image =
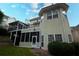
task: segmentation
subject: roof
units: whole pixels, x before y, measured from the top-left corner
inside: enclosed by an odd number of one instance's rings
[[[79,30],[79,25],[71,27],[72,30]]]
[[[40,20],[40,17],[36,17],[31,19],[29,20],[31,21]]]
[[[58,9],[62,8],[63,10],[67,12],[69,6],[65,3],[55,3],[57,4],[53,4],[49,6],[45,7],[40,10],[39,15],[42,16],[42,14],[48,11]]]
[[[18,23],[28,26],[29,25],[19,21],[14,21],[16,22],[9,23],[9,25],[14,25]]]

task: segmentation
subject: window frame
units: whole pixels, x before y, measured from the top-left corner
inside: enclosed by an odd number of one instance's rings
[[[47,20],[51,20],[53,18],[52,15],[52,11],[48,11],[47,14]]]
[[[53,19],[58,18],[58,11],[57,10],[53,10]]]
[[[63,41],[62,38],[62,34],[55,34],[55,40],[58,41]],[[60,37],[61,37],[61,38],[60,39]]]
[[[49,34],[48,37],[48,41],[50,42],[54,41],[54,34]]]
[[[71,34],[68,34],[69,42],[72,42],[72,38]]]

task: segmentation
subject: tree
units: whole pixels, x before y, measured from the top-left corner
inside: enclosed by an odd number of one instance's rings
[[[0,25],[2,23],[3,19],[4,15],[5,16],[3,12],[0,10]]]

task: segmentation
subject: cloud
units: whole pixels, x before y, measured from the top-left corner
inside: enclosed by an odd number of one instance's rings
[[[44,3],[44,7],[46,7],[50,5],[52,5],[52,3]]]
[[[39,5],[38,3],[33,3],[32,5],[31,3],[32,11],[32,12],[36,13],[40,13],[38,12],[43,8],[47,6],[52,5],[52,3],[44,3],[44,6],[40,8],[39,7],[38,9]],[[54,3],[53,2],[53,4],[54,4]]]
[[[30,20],[31,19],[38,17],[39,16],[30,16]]]
[[[16,8],[16,5],[11,5],[12,8]]]
[[[38,3],[33,3],[32,5],[32,9],[37,9],[38,7]]]
[[[16,21],[16,18],[14,17],[10,17],[7,22],[8,23],[10,23]]]
[[[37,13],[39,12],[38,5],[38,3],[33,3],[32,5],[31,3],[32,11],[32,12]]]
[[[25,9],[27,7],[24,5],[20,5],[21,8]]]
[[[26,15],[29,15],[29,12],[25,12]]]
[[[2,12],[5,12],[7,10],[5,9],[1,9]]]

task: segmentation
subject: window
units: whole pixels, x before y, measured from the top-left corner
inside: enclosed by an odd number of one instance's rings
[[[29,33],[26,33],[26,37],[25,42],[29,42]]]
[[[69,42],[72,42],[72,39],[70,34],[68,34]]]
[[[50,11],[48,12],[47,13],[47,19],[52,19],[52,12]]]
[[[44,43],[44,36],[42,34],[42,40],[41,44],[42,48],[44,45],[43,41]]]
[[[57,11],[53,11],[53,18],[58,18],[58,12]]]
[[[64,14],[65,18],[68,19],[66,14]]]
[[[54,35],[52,34],[53,35],[48,35],[48,41],[50,42],[54,41]]]
[[[24,42],[25,37],[25,33],[22,33],[22,37],[21,42]]]
[[[56,34],[55,37],[56,41],[62,41],[62,35],[60,34]]]

